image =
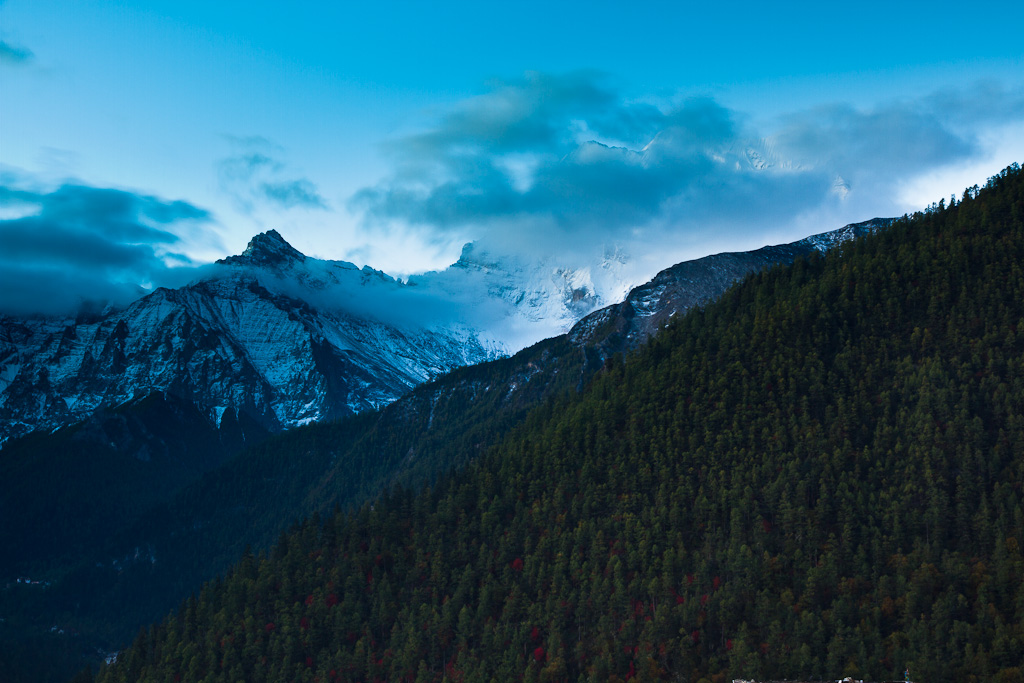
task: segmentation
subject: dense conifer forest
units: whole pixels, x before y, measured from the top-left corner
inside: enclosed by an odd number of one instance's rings
[[[246,554],[226,577],[209,583],[160,624],[149,628],[96,679],[104,683],[135,681],[722,681],[732,677],[896,679],[908,667],[918,681],[1023,681],[1024,675],[1024,176],[1016,164],[956,201],[898,221],[890,228],[821,256],[752,276],[717,302],[682,317],[635,355],[611,362],[578,394],[568,390],[545,402],[487,453],[426,491],[398,487],[354,512],[311,517],[284,535],[270,553]]]

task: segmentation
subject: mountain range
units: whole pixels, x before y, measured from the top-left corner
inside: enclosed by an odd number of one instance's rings
[[[629,289],[622,269],[626,257],[612,251],[590,268],[567,268],[548,261],[526,264],[513,257],[500,257],[470,243],[450,269],[418,275],[404,282],[369,267],[306,257],[272,230],[255,236],[242,254],[222,259],[200,278],[181,289],[160,288],[124,308],[70,317],[0,318],[0,442],[39,430],[50,431],[156,392],[165,392],[194,405],[216,429],[228,414],[230,424],[251,424],[268,433],[385,406],[418,384],[456,368],[506,355],[542,338],[564,332],[595,309],[621,301]],[[629,295],[625,302],[587,319],[584,328],[610,323],[613,317],[640,316],[634,343],[646,338],[663,318],[720,294],[731,282],[767,264],[787,261],[886,223],[878,219],[790,244],[741,253],[712,256],[669,269]]]
[[[288,431],[224,464],[122,538],[149,539],[118,560],[124,573],[98,567],[76,578],[177,576],[193,560],[261,526],[254,552],[236,549],[234,566],[151,627],[97,675],[102,683],[175,680],[235,681],[656,680],[893,680],[909,669],[917,681],[1020,681],[1024,605],[1021,484],[1024,468],[1022,288],[1024,177],[1016,164],[962,200],[905,218],[834,250],[756,272],[712,302],[666,318],[647,342],[629,351],[658,288],[571,334],[549,339],[508,358],[459,369],[419,387],[379,412]],[[305,519],[287,529],[280,521],[286,510]]]
[[[183,397],[175,386],[145,388],[123,403],[101,407],[81,422],[11,440],[0,454],[0,513],[11,522],[2,531],[0,543],[12,549],[0,566],[6,577],[44,577],[50,584],[43,604],[27,592],[6,593],[0,604],[22,640],[37,632],[47,653],[45,630],[54,623],[86,633],[85,641],[109,648],[235,560],[245,547],[265,548],[298,516],[349,507],[395,485],[418,486],[479,456],[542,403],[579,390],[613,358],[635,350],[673,318],[711,300],[749,274],[825,251],[848,239],[876,231],[892,221],[879,218],[786,245],[711,256],[670,267],[617,303],[584,316],[569,331],[506,357],[457,369],[420,385],[382,409],[370,404],[354,418],[299,427],[265,441],[280,425],[243,405],[212,414],[195,393]],[[516,271],[469,247],[453,269],[404,284],[376,271],[303,257],[274,232],[256,236],[245,253],[218,263],[219,274],[178,290],[157,291],[124,310],[87,323],[91,330],[138,326],[139,337],[150,333],[150,345],[175,351],[145,368],[145,350],[122,355],[122,375],[158,377],[175,353],[194,361],[214,349],[230,348],[248,323],[250,348],[256,348],[260,330],[301,330],[297,340],[277,333],[279,363],[288,366],[326,324],[343,318],[318,313],[343,290],[363,294],[360,311],[404,295],[432,301],[430,311],[445,311],[438,290],[467,294],[455,287],[465,272],[484,284],[485,301],[498,302],[525,321],[545,310],[580,317],[600,300],[575,272],[575,293],[564,269],[534,268],[533,287],[513,287]],[[203,320],[209,342],[184,344],[174,331],[175,320]],[[162,310],[162,315],[131,320],[165,320],[165,327],[152,329],[126,322],[127,311]],[[325,366],[306,364],[320,375],[279,386],[314,392]],[[378,317],[364,322],[364,329],[396,329],[394,306],[389,328]],[[248,381],[257,374],[250,369],[237,380],[224,373],[222,386]],[[486,331],[476,330],[471,349],[483,350]],[[376,367],[399,368],[388,352]],[[169,302],[205,302],[181,311]],[[142,366],[126,372],[130,360]],[[278,405],[298,405],[298,398]]]

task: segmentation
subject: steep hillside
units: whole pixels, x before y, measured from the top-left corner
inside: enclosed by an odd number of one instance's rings
[[[427,493],[396,492],[354,513],[305,523],[263,558],[245,557],[229,578],[210,585],[161,625],[145,632],[98,680],[362,680],[690,680],[748,676],[893,678],[906,667],[927,681],[1020,680],[1024,645],[1024,561],[1019,543],[1024,536],[1024,270],[1024,176],[1015,165],[955,206],[916,216],[829,254],[753,276],[716,303],[681,318],[625,363],[611,363],[581,394],[545,403],[486,457]]]

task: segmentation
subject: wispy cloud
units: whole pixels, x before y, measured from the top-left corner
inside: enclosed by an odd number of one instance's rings
[[[747,116],[710,98],[632,99],[599,74],[583,72],[564,75],[529,73],[517,80],[494,82],[486,93],[458,104],[426,130],[388,143],[394,170],[383,181],[354,195],[350,207],[362,212],[369,225],[403,224],[430,234],[509,242],[518,249],[545,249],[582,240],[645,243],[653,250],[665,244],[728,243],[738,238],[753,238],[818,216],[821,230],[837,227],[829,220],[861,220],[880,213],[901,212],[898,189],[907,179],[938,167],[969,161],[983,153],[974,129],[980,124],[1023,122],[1022,92],[989,85],[943,91],[924,98],[888,103],[867,109],[837,103],[785,116],[756,128]]]
[[[239,209],[246,213],[251,213],[260,205],[269,206],[280,209],[305,209],[328,210],[328,205],[313,182],[306,178],[290,177],[285,163],[280,160],[283,149],[261,136],[250,136],[244,137],[226,136],[233,149],[234,153],[218,162],[217,167],[221,190],[233,198]]]
[[[277,182],[265,182],[258,185],[263,196],[285,208],[305,207],[327,209],[326,204],[314,185],[305,179]]]
[[[85,300],[111,301],[124,304],[145,291],[145,287],[180,281],[176,267],[192,265],[190,259],[182,253],[183,240],[177,232],[191,224],[208,224],[213,217],[205,210],[183,201],[169,201],[124,190],[93,187],[81,184],[65,184],[53,189],[39,189],[7,174],[0,185],[0,202],[7,216],[0,221],[0,313],[62,313],[72,311]]]
[[[30,63],[35,57],[34,53],[26,47],[15,45],[0,39],[0,64],[12,66],[20,66]]]

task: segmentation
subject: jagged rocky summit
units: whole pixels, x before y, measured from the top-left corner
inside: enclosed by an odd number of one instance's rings
[[[226,413],[243,414],[271,432],[388,404],[414,385],[459,366],[495,357],[502,349],[483,346],[470,329],[454,324],[429,327],[374,315],[373,299],[385,299],[403,286],[381,272],[343,262],[308,258],[289,245],[275,230],[256,236],[242,254],[219,261],[212,274],[179,289],[158,289],[126,307],[99,315],[62,318],[0,319],[0,440],[76,422],[101,408],[119,405],[154,392],[169,392],[195,404],[218,426]]]

